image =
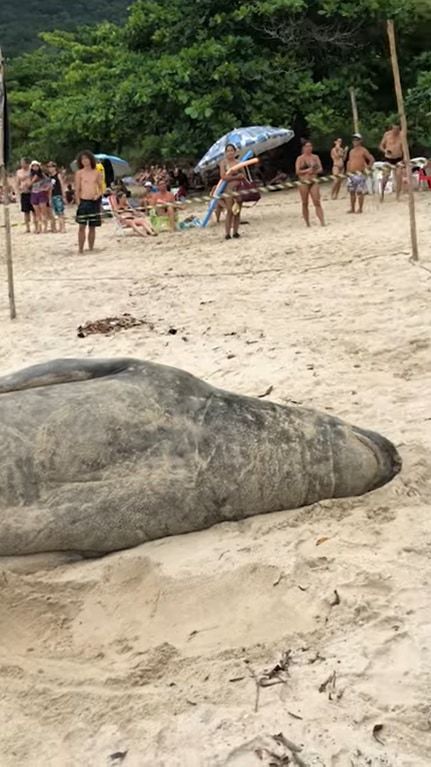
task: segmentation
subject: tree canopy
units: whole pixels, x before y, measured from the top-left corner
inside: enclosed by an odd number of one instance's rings
[[[384,23],[391,15],[397,22],[400,61],[413,143],[427,148],[431,142],[431,55],[427,51],[431,30],[431,4],[424,0],[189,0],[136,0],[130,7],[127,20],[121,25],[106,22],[74,31],[55,31],[42,34],[42,47],[12,61],[9,71],[10,99],[12,107],[12,133],[15,156],[24,153],[66,161],[83,145],[98,151],[126,152],[133,160],[199,156],[220,135],[237,126],[263,123],[287,127],[302,123],[321,146],[327,146],[337,134],[349,134],[351,127],[349,85],[356,87],[362,130],[371,145],[397,113]]]
[[[40,46],[39,33],[57,28],[68,30],[74,29],[83,24],[99,23],[103,20],[120,22],[126,18],[129,0],[75,0],[68,2],[61,0],[18,0],[0,0],[0,42],[5,56],[9,58]]]

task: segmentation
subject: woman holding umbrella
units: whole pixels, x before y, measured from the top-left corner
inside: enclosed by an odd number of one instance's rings
[[[237,149],[233,143],[227,143],[225,149],[224,157],[220,163],[220,179],[227,182],[225,193],[228,195],[224,200],[226,208],[225,231],[225,240],[231,239],[231,229],[233,238],[240,238],[239,230],[242,203],[241,198],[234,196],[245,177],[241,171],[232,169],[238,164],[237,153]]]

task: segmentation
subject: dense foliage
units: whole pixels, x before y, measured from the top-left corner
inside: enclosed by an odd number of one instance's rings
[[[97,24],[104,20],[119,22],[126,18],[129,0],[74,0],[70,2],[63,0],[0,0],[0,44],[5,55],[9,58],[23,53],[40,46],[39,33],[57,28],[65,30],[75,29],[82,25]]]
[[[96,150],[125,152],[134,160],[197,156],[215,139],[234,126],[261,123],[308,128],[320,146],[328,146],[335,134],[348,134],[352,128],[348,85],[356,86],[362,129],[372,146],[396,112],[385,25],[388,14],[397,21],[400,64],[405,88],[413,143],[427,147],[431,142],[431,55],[426,52],[431,33],[431,2],[422,0],[254,0],[136,0],[123,27],[108,22],[82,28],[76,32],[51,32],[43,35],[44,47],[14,60],[9,71],[12,108],[12,126],[15,156],[23,152],[67,161],[79,147],[89,146]]]

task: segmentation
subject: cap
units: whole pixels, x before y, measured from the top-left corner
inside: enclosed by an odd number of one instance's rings
[[[36,165],[41,166],[41,163],[40,162],[36,160],[32,160],[32,162],[30,164],[31,166]]]
[[[144,184],[145,187],[152,187],[152,183],[150,181],[146,181]]]
[[[362,140],[362,134],[358,133],[354,133],[353,136],[353,138],[356,138]]]

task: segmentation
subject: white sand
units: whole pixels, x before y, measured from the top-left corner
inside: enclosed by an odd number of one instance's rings
[[[0,767],[98,767],[121,764],[127,767],[250,767],[271,763],[262,745],[283,755],[270,736],[279,732],[304,748],[300,755],[306,767],[424,767],[431,764],[431,541],[430,508],[431,387],[430,324],[431,273],[409,263],[407,206],[389,199],[382,207],[368,199],[364,216],[345,216],[347,201],[325,203],[329,227],[306,230],[300,220],[297,196],[273,194],[247,213],[241,241],[223,242],[221,230],[194,231],[142,241],[132,236],[118,237],[110,221],[98,235],[99,253],[75,257],[75,225],[64,235],[29,236],[14,228],[18,321],[8,322],[5,284],[0,296],[1,335],[0,342],[1,373],[53,357],[132,355],[181,367],[219,386],[254,395],[274,386],[271,399],[326,409],[361,426],[379,430],[397,444],[404,460],[404,471],[394,482],[364,498],[320,503],[303,510],[268,515],[186,536],[158,541],[102,559],[23,574],[0,565]],[[76,338],[78,324],[126,311],[155,323],[113,336]],[[255,687],[244,660],[258,673],[272,665],[284,650],[292,650],[288,683],[261,689],[258,713],[254,713]],[[430,194],[418,195],[418,218],[423,264],[430,270]],[[318,688],[335,670],[336,684],[332,699]],[[380,744],[371,735],[375,724],[382,724]],[[331,608],[335,588],[342,602]],[[176,336],[166,334],[171,325],[179,330]]]

